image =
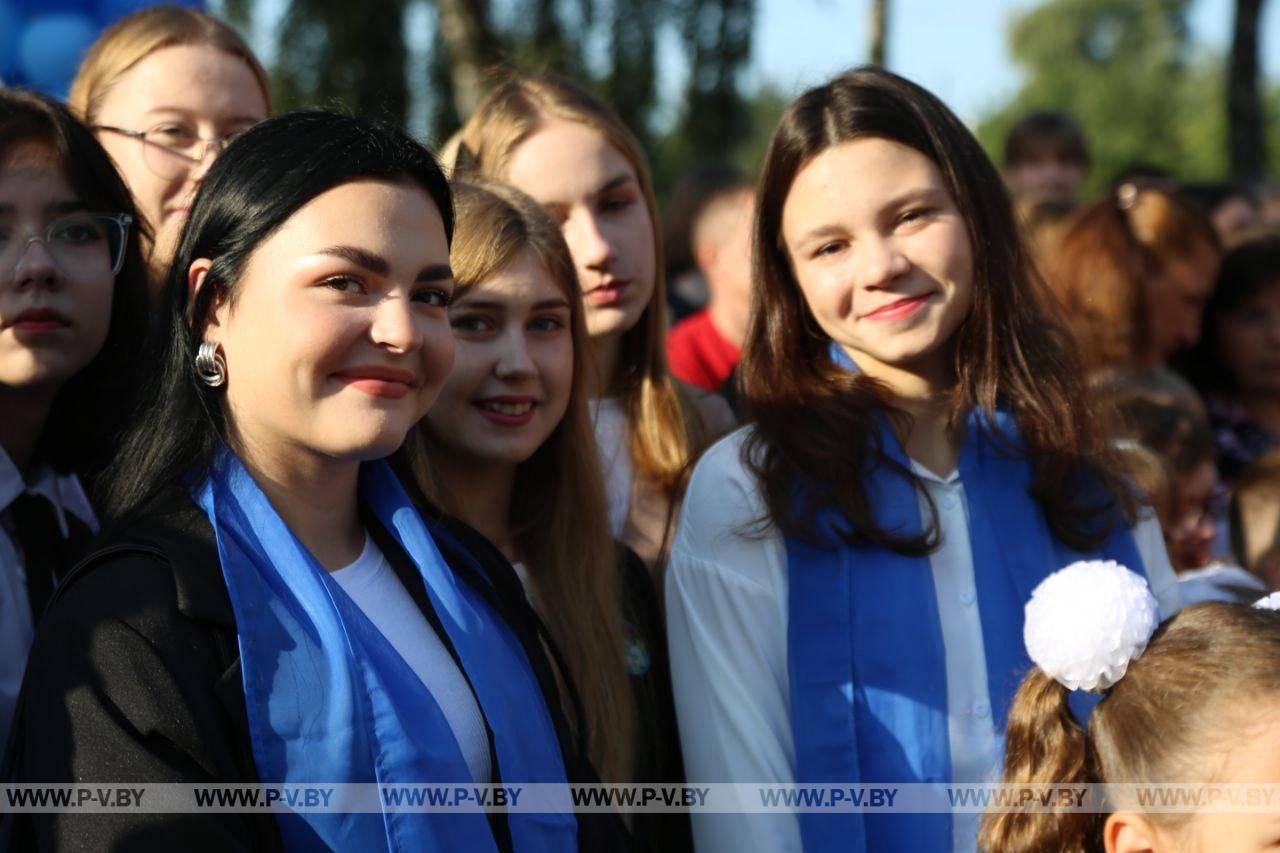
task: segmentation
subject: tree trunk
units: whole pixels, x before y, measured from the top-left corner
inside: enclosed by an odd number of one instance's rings
[[[870,60],[871,64],[883,67],[886,63],[886,47],[888,31],[889,0],[872,0],[872,15]]]
[[[1259,94],[1258,27],[1263,0],[1236,0],[1234,35],[1230,57],[1227,84],[1228,137],[1230,168],[1234,179],[1249,182],[1259,181],[1265,176],[1267,159],[1263,105]]]
[[[485,73],[500,61],[501,54],[497,40],[488,24],[486,0],[436,0],[440,39],[446,49],[451,72],[453,101],[458,114],[464,121],[474,110],[485,94]]]

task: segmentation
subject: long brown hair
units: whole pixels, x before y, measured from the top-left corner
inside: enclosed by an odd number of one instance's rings
[[[1067,702],[1069,690],[1036,667],[1027,675],[1012,701],[1006,734],[1003,782],[1010,784],[1193,783],[1211,781],[1212,757],[1240,726],[1249,724],[1260,703],[1274,704],[1280,688],[1280,613],[1220,602],[1191,605],[1161,626],[1121,680],[1108,690],[1089,718],[1087,733],[1078,723]],[[1105,814],[1067,811],[1058,813],[992,812],[983,817],[979,849],[1011,853],[1052,850],[1073,853],[1101,851]],[[1150,813],[1150,820],[1175,831],[1190,815]]]
[[[893,406],[890,388],[837,367],[795,280],[781,233],[782,208],[798,171],[821,151],[855,139],[878,136],[917,150],[936,164],[967,225],[973,256],[973,306],[955,336],[950,418],[954,428],[975,408],[1007,407],[1018,422],[1033,470],[1031,494],[1042,506],[1053,534],[1072,547],[1094,546],[1107,529],[1112,507],[1118,503],[1126,520],[1133,519],[1133,496],[1120,477],[1087,396],[1075,347],[1053,313],[1052,301],[1019,235],[1013,208],[996,169],[959,119],[933,95],[903,78],[877,68],[859,68],[801,95],[786,111],[769,145],[761,178],[754,244],[753,314],[741,367],[741,390],[758,424],[745,449],[747,461],[762,485],[770,518],[783,532],[822,545],[833,544],[815,520],[823,507],[834,506],[846,523],[835,535],[853,546],[881,545],[908,554],[924,554],[938,544],[936,517],[921,537],[907,538],[877,526],[864,476],[879,463],[914,481],[914,474],[885,458],[877,444],[877,418],[886,412],[901,430],[908,418]],[[1100,505],[1081,501],[1081,481],[1096,481],[1111,498]]]
[[[479,180],[454,182],[455,228],[450,257],[459,296],[507,268],[522,252],[531,251],[570,303],[570,326],[575,356],[571,391],[565,415],[535,454],[517,466],[509,518],[516,544],[528,568],[535,605],[567,661],[571,677],[582,698],[586,739],[592,762],[606,782],[629,783],[633,760],[634,703],[623,656],[624,640],[617,553],[609,529],[604,486],[585,391],[590,348],[575,267],[559,228],[536,202],[508,185]],[[434,434],[427,419],[418,428],[426,452],[409,454],[416,478],[429,496],[451,511],[447,485],[431,475],[430,459],[433,452],[448,452],[444,438]]]
[[[242,59],[250,69],[260,86],[270,112],[271,89],[267,73],[245,41],[234,29],[211,15],[184,7],[164,5],[145,9],[127,16],[106,29],[90,47],[80,65],[69,92],[67,104],[86,124],[94,124],[103,99],[122,75],[147,56],[160,49],[182,45],[206,45]]]
[[[1082,209],[1049,253],[1048,271],[1050,284],[1064,305],[1071,328],[1093,367],[1133,366],[1141,362],[1151,348],[1150,309],[1151,299],[1175,297],[1150,292],[1150,285],[1172,261],[1194,262],[1203,252],[1219,253],[1219,241],[1208,218],[1191,204],[1162,189],[1129,183]]]
[[[630,432],[630,449],[637,471],[660,485],[670,498],[677,496],[687,480],[688,463],[706,443],[707,435],[703,420],[689,398],[673,382],[667,369],[664,267],[657,204],[647,159],[638,141],[611,109],[575,83],[554,75],[515,76],[498,85],[482,102],[458,134],[454,168],[458,175],[473,173],[503,180],[513,152],[550,118],[574,121],[594,129],[629,162],[637,177],[654,232],[655,286],[649,303],[636,325],[623,335],[616,373],[604,380],[608,391],[621,397]]]

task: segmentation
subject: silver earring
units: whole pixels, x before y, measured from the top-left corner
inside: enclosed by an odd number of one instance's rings
[[[196,374],[209,388],[218,388],[226,383],[226,366],[225,359],[219,351],[217,342],[205,341],[200,344],[194,361]]]

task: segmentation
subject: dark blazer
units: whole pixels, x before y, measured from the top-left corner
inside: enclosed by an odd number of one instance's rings
[[[213,531],[203,512],[183,493],[174,493],[113,532],[64,581],[36,632],[2,778],[23,782],[170,782],[257,783],[258,779],[250,744],[234,614],[220,568]],[[23,814],[0,826],[0,849],[9,830],[13,850],[95,850],[270,851],[283,849],[274,818],[269,814]],[[522,642],[553,716],[570,783],[599,781],[562,714],[559,693],[537,621],[508,562],[489,542],[459,521],[441,519],[464,549],[442,539],[437,544],[450,567],[485,595]],[[393,539],[373,519],[366,519],[372,536],[457,660],[427,597],[420,575]],[[630,850],[631,839],[618,816],[578,814],[580,850]],[[504,815],[490,818],[500,850],[512,849]]]

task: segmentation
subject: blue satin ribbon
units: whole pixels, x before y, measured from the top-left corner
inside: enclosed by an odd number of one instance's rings
[[[945,651],[930,558],[904,556],[883,548],[842,546],[827,551],[786,536],[789,591],[788,643],[792,731],[796,750],[797,784],[929,783],[951,781]],[[1000,744],[1010,701],[1030,665],[1022,639],[1024,606],[1035,586],[1049,574],[1080,558],[1112,559],[1138,572],[1145,569],[1129,530],[1121,523],[1103,547],[1090,555],[1075,552],[1053,538],[1038,503],[1030,496],[1031,466],[1016,450],[1023,445],[1013,418],[1001,411],[990,417],[979,411],[970,416],[958,466],[967,499],[973,563],[993,719]],[[950,814],[862,814],[799,813],[805,851],[951,850],[953,843]],[[924,530],[915,487],[910,479],[880,463],[866,481],[877,523],[910,537]],[[911,464],[886,417],[880,423],[881,452],[908,471]],[[838,529],[845,521],[832,509],[823,520],[829,530]],[[835,363],[856,370],[844,351],[832,346]]]
[[[222,570],[235,614],[252,748],[258,774],[264,783],[470,784],[472,778],[452,730],[432,695],[381,633],[293,535],[236,456],[224,447],[192,494],[214,527]],[[504,783],[565,783],[566,776],[555,729],[537,681],[518,639],[475,589],[449,569],[432,539],[449,534],[417,511],[385,461],[361,465],[359,498],[417,565],[433,607],[466,672],[493,736],[497,767]],[[278,819],[286,850],[497,851],[495,840],[485,814],[384,813],[280,813]],[[576,820],[572,814],[508,814],[514,851],[576,851]]]

